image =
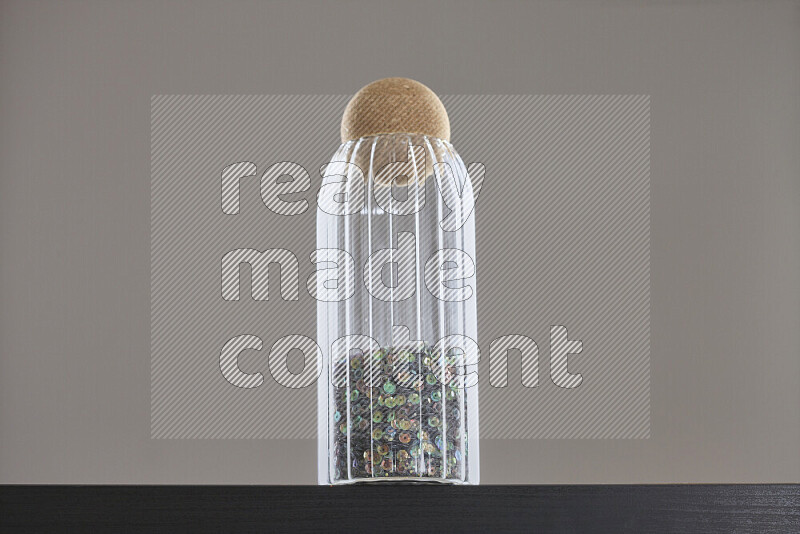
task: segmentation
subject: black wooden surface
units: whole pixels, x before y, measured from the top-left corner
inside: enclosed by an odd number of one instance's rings
[[[383,485],[339,487],[293,486],[5,486],[0,489],[0,532],[68,530],[166,532],[317,532],[330,531],[367,532],[529,532],[690,533],[775,532],[800,533],[800,485],[662,485],[640,486],[490,486],[468,487]]]

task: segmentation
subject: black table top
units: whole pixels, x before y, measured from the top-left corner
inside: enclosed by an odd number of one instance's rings
[[[90,525],[94,531],[235,532],[289,531],[294,532],[481,532],[640,532],[647,533],[680,532],[726,533],[735,532],[800,532],[800,485],[604,485],[538,486],[475,486],[471,487],[392,485],[334,487],[304,486],[4,486],[1,490],[0,532],[23,531],[81,530]]]

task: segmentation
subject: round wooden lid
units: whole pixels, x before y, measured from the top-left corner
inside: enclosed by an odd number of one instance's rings
[[[421,134],[450,141],[450,127],[448,115],[442,103],[433,91],[423,84],[407,78],[386,78],[371,83],[360,90],[349,102],[343,115],[341,126],[341,140],[345,142],[372,135],[399,133]]]

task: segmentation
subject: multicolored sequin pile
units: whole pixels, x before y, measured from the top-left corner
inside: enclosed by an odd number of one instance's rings
[[[456,357],[448,353],[443,364],[430,348],[423,348],[417,352],[389,349],[376,350],[371,356],[352,356],[337,362],[340,374],[339,386],[334,391],[336,408],[333,418],[334,428],[335,480],[387,477],[458,480],[465,478],[466,432],[466,397],[455,368]]]

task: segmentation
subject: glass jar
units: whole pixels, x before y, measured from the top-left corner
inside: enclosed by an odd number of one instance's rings
[[[318,342],[325,356],[318,385],[318,476],[320,484],[391,481],[476,484],[479,478],[476,296],[474,198],[466,166],[448,141],[417,134],[384,134],[343,142],[328,165],[322,167],[323,182],[317,202],[317,249],[311,258],[318,268],[308,287],[318,301]]]

